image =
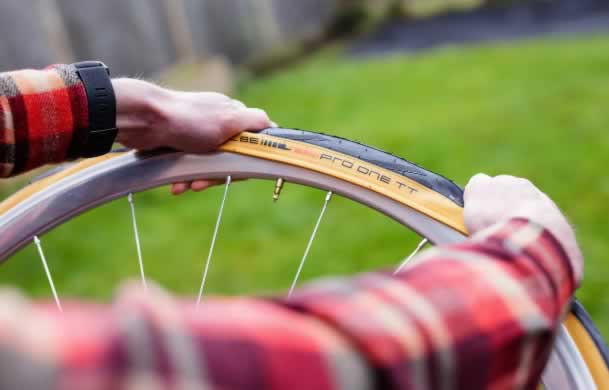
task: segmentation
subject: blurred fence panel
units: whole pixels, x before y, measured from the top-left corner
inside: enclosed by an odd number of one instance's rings
[[[247,59],[249,54],[255,49],[251,48],[257,43],[252,21],[256,7],[253,1],[235,0],[225,0],[221,1],[211,0],[206,0],[204,9],[210,35],[213,39],[210,43],[210,50],[214,53],[222,53],[228,57],[231,61],[239,63]]]
[[[102,58],[118,73],[129,74],[154,72],[172,63],[176,55],[169,32],[163,0],[58,0],[59,5],[63,18],[72,41],[72,46],[76,60]]]
[[[295,41],[314,39],[319,37],[333,20],[337,14],[339,9],[339,1],[335,0],[308,0],[304,1],[292,0],[288,1],[282,0],[274,0],[272,1],[279,29],[284,40]]]
[[[189,10],[183,0],[164,0],[165,10],[167,15],[167,19],[170,35],[176,51],[176,56],[179,58],[192,58],[196,57],[195,49],[193,41],[194,37],[188,15]],[[196,26],[196,24],[192,22],[192,26]]]
[[[234,63],[241,63],[280,51],[308,39],[320,37],[336,15],[338,0],[73,0],[1,0],[0,5],[0,30],[5,38],[0,43],[0,69],[9,69],[27,66],[41,66],[54,62],[99,58],[108,63],[116,74],[147,74],[154,73],[184,58],[193,57],[204,58],[211,55],[224,54]]]
[[[211,30],[209,27],[209,18],[206,7],[209,0],[183,0],[186,13],[187,21],[192,38],[193,51],[196,56],[203,58],[211,54],[213,50],[213,41],[210,34]],[[167,0],[168,4],[174,0]]]
[[[275,59],[277,53],[294,52],[304,41],[319,40],[343,12],[359,7],[372,19],[379,19],[393,7],[401,5],[410,11],[421,8],[425,12],[431,9],[478,5],[483,0],[0,0],[0,70],[24,67],[39,67],[50,63],[88,59],[101,59],[108,63],[116,74],[134,75],[139,74],[150,75],[184,59],[204,58],[221,54],[238,64],[251,61],[265,60],[265,55]]]
[[[31,67],[41,67],[57,61],[57,55],[45,29],[46,25],[40,22],[46,16],[42,14],[41,0],[1,0],[0,5],[0,58],[0,66],[4,69]]]

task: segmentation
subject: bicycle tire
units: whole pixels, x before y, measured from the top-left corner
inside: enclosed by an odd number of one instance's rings
[[[253,177],[270,179],[281,177],[294,182],[332,191],[374,208],[439,244],[461,241],[467,234],[462,217],[463,193],[460,187],[448,179],[425,169],[409,161],[378,149],[343,138],[297,129],[273,128],[257,133],[243,133],[231,139],[215,153],[196,156],[167,150],[146,153],[120,152],[63,166],[40,178],[0,204],[0,263],[28,243],[32,238],[89,209],[124,195],[176,181],[200,178],[220,179],[231,173],[235,179]],[[566,380],[578,388],[601,388],[609,382],[608,355],[606,345],[579,304],[575,303],[557,338],[562,350],[555,349],[544,377],[544,383],[561,384]],[[575,371],[572,367],[584,367]]]

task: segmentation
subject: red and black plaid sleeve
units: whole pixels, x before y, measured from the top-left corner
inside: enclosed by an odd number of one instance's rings
[[[88,128],[88,109],[85,89],[76,73],[75,68],[69,65],[57,65],[45,70],[28,70],[0,73],[0,177],[7,177],[24,172],[48,163],[55,163],[77,157],[78,153],[75,133]]]
[[[318,283],[302,290],[286,304],[290,307],[322,319],[349,339],[365,357],[373,370],[379,389],[531,389],[536,387],[551,350],[553,337],[576,287],[569,261],[563,249],[550,233],[537,224],[518,219],[492,228],[458,246],[432,249],[416,259],[416,265],[396,276],[389,273],[373,273],[351,280]]]
[[[523,219],[496,226],[461,245],[430,250],[418,258],[417,263],[396,276],[383,272],[366,274],[353,279],[319,281],[302,289],[289,299],[208,299],[197,309],[192,302],[179,302],[160,290],[132,287],[122,291],[113,307],[65,303],[63,315],[49,305],[34,305],[9,294],[0,297],[0,388],[39,389],[282,389],[298,390],[419,389],[482,389],[535,388],[552,347],[552,339],[575,286],[568,260],[560,245],[546,230]]]

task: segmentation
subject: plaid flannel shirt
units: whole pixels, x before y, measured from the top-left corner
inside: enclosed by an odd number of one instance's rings
[[[179,301],[156,287],[147,292],[137,285],[125,286],[112,306],[72,303],[64,304],[64,314],[58,313],[50,303],[31,303],[11,291],[0,294],[0,389],[294,389],[482,389],[535,388],[550,353],[554,334],[567,308],[576,284],[566,253],[552,235],[537,224],[523,219],[515,219],[489,228],[457,246],[429,249],[397,276],[387,272],[368,273],[351,279],[322,280],[300,289],[290,298],[209,298],[197,310],[191,302]],[[37,81],[24,84],[41,86],[48,94],[45,99],[31,99],[27,105],[14,96],[2,97],[5,132],[22,134],[19,142],[5,142],[11,135],[3,134],[4,152],[13,150],[12,158],[2,155],[8,174],[49,161],[57,161],[69,155],[69,133],[82,123],[84,102],[75,103],[59,92],[49,93],[48,84]],[[57,114],[67,119],[62,126],[50,118],[49,107],[59,107],[59,101],[70,105]],[[22,73],[17,79],[41,77],[39,73]],[[40,130],[40,123],[52,123],[55,130]],[[45,71],[56,81],[62,70]],[[37,132],[19,126],[37,122]],[[2,88],[6,89],[7,79],[15,75],[2,75]],[[6,118],[23,125],[6,126]],[[27,143],[31,134],[38,152]],[[24,114],[47,119],[18,118]],[[65,82],[74,91],[80,87]],[[56,140],[44,146],[44,139]]]
[[[5,73],[0,73],[0,177],[6,177],[18,174],[49,163],[56,163],[78,157],[79,135],[88,128],[88,107],[85,89],[72,65],[57,65],[44,70],[27,70]]]

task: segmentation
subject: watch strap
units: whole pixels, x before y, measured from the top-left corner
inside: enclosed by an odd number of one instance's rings
[[[89,128],[86,134],[82,134],[79,147],[79,153],[80,157],[95,157],[108,153],[111,149],[118,132],[116,125],[116,100],[110,77],[110,73],[108,67],[100,61],[86,61],[73,64],[84,86],[87,95],[88,107]]]

